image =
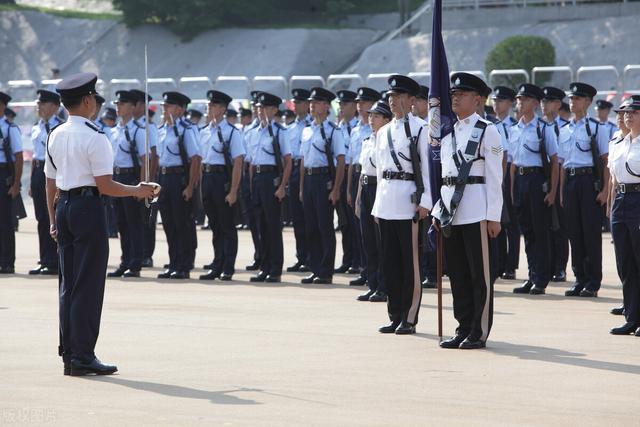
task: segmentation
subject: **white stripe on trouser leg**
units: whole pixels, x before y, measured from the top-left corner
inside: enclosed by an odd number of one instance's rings
[[[412,221],[412,225],[411,234],[412,238],[413,270],[413,286],[412,303],[407,316],[407,321],[412,324],[416,325],[418,311],[421,303],[422,290],[420,278],[418,247],[418,237],[419,223]]]
[[[487,220],[480,221],[481,244],[484,279],[486,288],[486,297],[483,306],[481,321],[482,335],[480,339],[486,341],[489,331],[489,316],[491,292],[490,293],[491,287],[489,251]]]

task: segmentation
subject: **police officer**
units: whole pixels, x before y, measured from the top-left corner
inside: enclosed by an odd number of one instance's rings
[[[263,243],[264,252],[261,264],[261,271],[255,276],[251,277],[250,281],[275,283],[280,282],[283,265],[283,247],[282,224],[280,219],[281,203],[285,196],[285,190],[292,170],[291,151],[286,128],[276,121],[278,106],[282,103],[282,99],[270,93],[262,92],[257,97],[258,114],[260,118],[260,125],[251,132],[253,137],[249,146],[248,154],[251,164],[251,193],[253,205],[260,225],[260,232]]]
[[[151,198],[154,194],[154,186],[149,184],[123,185],[112,180],[113,162],[112,146],[107,138],[90,120],[95,111],[95,86],[97,75],[90,73],[80,73],[68,77],[57,84],[56,89],[69,113],[68,121],[54,129],[49,136],[45,166],[47,181],[47,201],[48,213],[52,224],[50,230],[52,238],[57,239],[60,259],[59,311],[60,317],[60,339],[59,354],[63,359],[65,375],[80,376],[89,374],[108,375],[117,371],[116,367],[103,364],[97,359],[94,351],[99,331],[109,247],[108,242],[105,212],[100,196]],[[56,192],[59,196],[56,203]]]
[[[559,144],[559,154],[563,161],[561,181],[562,196],[561,200],[566,218],[568,235],[571,245],[572,268],[577,282],[565,292],[566,296],[596,297],[602,281],[602,241],[601,230],[603,211],[602,207],[606,204],[608,196],[608,169],[601,164],[607,161],[609,136],[607,132],[601,131],[598,121],[586,115],[597,90],[586,83],[576,82],[570,84],[570,109],[574,116],[567,126],[560,129]]]
[[[346,148],[343,135],[337,126],[328,119],[331,102],[336,98],[333,93],[320,87],[311,88],[309,99],[310,103],[310,113],[314,121],[303,130],[301,143],[300,198],[303,202],[307,240],[313,244],[309,245],[311,274],[301,280],[302,284],[331,284],[333,278],[336,246],[335,230],[333,225],[334,209],[339,201],[342,181],[344,177],[344,160]]]
[[[144,180],[146,164],[145,130],[139,123],[134,120],[133,113],[136,97],[126,90],[116,91],[116,97],[114,101],[119,120],[118,125],[110,131],[114,154],[113,177],[116,182],[128,185],[135,185]],[[117,269],[108,273],[107,277],[139,277],[143,259],[144,222],[143,215],[143,202],[133,197],[126,197],[114,199],[121,247],[121,262]]]
[[[442,139],[441,150],[443,185],[440,190],[441,198],[433,209],[433,216],[438,219],[444,237],[443,245],[453,297],[454,315],[459,324],[455,336],[440,343],[441,348],[475,349],[485,347],[493,319],[493,283],[491,277],[488,240],[499,236],[502,210],[502,173],[503,151],[500,135],[494,124],[479,117],[475,112],[485,84],[479,77],[466,73],[455,73],[451,78],[452,108],[458,119],[451,132]],[[457,178],[459,173],[468,173],[467,179],[461,185]]]
[[[542,89],[532,84],[521,84],[517,93],[517,107],[521,114],[519,122],[510,129],[509,144],[513,161],[510,170],[512,183],[511,188],[514,205],[521,231],[524,237],[528,266],[528,280],[521,286],[514,289],[513,293],[528,293],[534,295],[544,294],[553,273],[554,261],[550,258],[551,236],[551,205],[555,204],[558,179],[557,140],[553,128],[537,116],[536,112],[544,95]]]
[[[375,200],[377,185],[376,150],[378,137],[377,132],[393,118],[392,114],[386,101],[378,100],[368,111],[368,120],[373,132],[363,141],[358,163],[362,165],[355,204],[355,215],[360,220],[366,264],[366,274],[369,291],[357,297],[357,301],[386,302],[387,296],[382,267],[382,245],[379,227],[371,213]]]
[[[99,121],[98,117],[99,117],[101,109],[105,102],[105,98],[100,95],[96,95],[96,109],[95,113],[92,117],[91,119],[94,123],[98,123]],[[103,130],[102,127],[101,130]]]
[[[560,203],[560,191],[557,191],[554,207],[557,212],[558,220],[557,229],[552,231],[551,244],[551,259],[556,261],[553,267],[553,276],[551,280],[554,282],[566,282],[566,267],[568,262],[569,250],[569,245],[567,233],[567,228],[564,210]],[[562,101],[566,95],[564,90],[554,87],[548,86],[543,88],[544,96],[541,103],[541,111],[547,124],[553,128],[556,137],[560,136],[560,129],[567,125],[569,122],[560,117],[559,112],[562,105]],[[559,165],[562,160],[559,158]]]
[[[38,97],[36,101],[38,115],[41,119],[32,127],[31,134],[33,153],[31,165],[31,171],[30,194],[33,199],[34,208],[37,225],[39,244],[39,267],[29,271],[29,275],[58,275],[58,257],[56,244],[49,234],[50,226],[46,200],[46,180],[44,172],[44,166],[46,155],[46,146],[49,133],[62,122],[56,115],[60,105],[60,97],[57,93],[46,90],[37,90]]]
[[[296,88],[291,91],[292,96],[291,100],[293,103],[296,117],[293,123],[289,126],[288,131],[290,134],[290,145],[293,163],[291,177],[289,183],[289,210],[292,220],[296,245],[296,263],[286,269],[289,272],[305,272],[309,271],[310,260],[309,259],[309,247],[311,242],[307,241],[306,236],[306,229],[303,204],[299,196],[300,192],[300,166],[302,157],[301,148],[301,139],[303,130],[310,125],[313,120],[309,113],[309,103],[310,91],[302,88]]]
[[[5,111],[11,98],[7,93],[0,92],[0,141],[2,145],[0,152],[0,274],[12,274],[16,271],[14,267],[15,259],[15,227],[14,223],[15,213],[13,207],[14,201],[20,192],[20,177],[22,176],[23,160],[21,134],[18,126],[8,121],[5,116]]]
[[[108,131],[109,135],[111,133],[110,129],[115,127],[117,119],[117,114],[114,108],[108,107],[104,109],[104,110],[97,120],[93,121],[99,129],[107,134]]]
[[[200,169],[201,157],[199,149],[197,129],[183,117],[187,105],[192,101],[187,96],[179,92],[172,91],[163,93],[163,110],[164,122],[158,130],[159,156],[159,180],[164,190],[160,196],[158,202],[164,230],[169,248],[169,266],[164,272],[159,274],[157,278],[184,279],[189,278],[189,272],[192,267],[193,249],[196,243],[192,242],[194,224],[191,208],[193,193],[200,176]]]
[[[609,120],[610,113],[613,106],[611,102],[601,99],[596,101],[596,107],[595,107],[598,118],[599,123],[602,128],[601,132],[607,132],[610,140],[612,138],[614,133],[618,130],[615,124]]]
[[[225,93],[211,89],[207,94],[208,103],[207,110],[207,119],[209,123],[200,133],[200,147],[203,154],[202,176],[202,190],[204,209],[207,214],[212,232],[212,237],[214,252],[214,258],[212,268],[205,274],[200,276],[200,280],[212,280],[218,278],[224,281],[232,280],[238,248],[238,239],[237,230],[234,223],[234,209],[237,199],[240,183],[245,152],[242,133],[236,127],[225,119],[225,113],[232,98]]]
[[[391,75],[388,80],[389,105],[394,117],[392,121],[380,129],[377,134],[376,159],[377,188],[372,214],[377,220],[381,231],[383,273],[388,294],[387,310],[391,324],[379,328],[380,333],[415,334],[422,294],[418,249],[418,238],[419,220],[427,218],[432,205],[430,190],[428,162],[422,161],[419,171],[420,159],[428,159],[428,130],[423,121],[409,114],[420,86],[411,78],[401,75]],[[416,174],[420,174],[424,186],[422,195],[417,192]]]
[[[338,128],[341,133],[345,142],[345,165],[344,178],[342,185],[340,199],[336,208],[338,216],[338,223],[341,233],[341,240],[343,251],[342,264],[333,271],[336,273],[360,274],[361,270],[361,240],[359,230],[356,230],[354,213],[352,208],[347,204],[347,184],[349,173],[348,169],[351,163],[349,155],[351,139],[351,135],[358,122],[356,100],[357,94],[349,90],[341,90],[336,93],[339,103],[339,108],[340,120],[338,124]]]
[[[355,203],[362,167],[360,160],[360,156],[363,140],[369,137],[372,133],[372,129],[369,123],[369,114],[368,110],[372,107],[374,103],[380,99],[380,95],[378,91],[367,87],[361,87],[357,89],[355,101],[358,114],[356,126],[352,130],[350,136],[350,141],[347,156],[351,160],[348,168],[347,181],[347,190],[346,194],[347,204],[354,213],[353,218],[354,253],[359,253],[361,270],[359,278],[353,279],[348,283],[352,286],[361,286],[367,283],[367,262],[363,244],[362,234],[360,221],[355,215],[355,210],[357,206]]]
[[[635,332],[635,336],[640,337],[640,272],[637,268],[640,264],[640,96],[634,94],[628,104],[622,108],[624,113],[624,125],[631,131],[609,152],[609,167],[611,171],[612,184],[616,194],[611,211],[611,224],[618,273],[623,285],[623,300],[625,324],[610,330],[611,334],[618,335],[627,335]]]

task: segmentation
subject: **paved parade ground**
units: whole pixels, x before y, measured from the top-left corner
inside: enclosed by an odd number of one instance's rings
[[[551,284],[545,296],[515,296],[510,289],[520,282],[497,281],[494,325],[486,350],[442,350],[438,346],[435,290],[424,290],[418,334],[411,336],[380,335],[376,329],[387,321],[385,304],[355,301],[364,288],[345,286],[352,276],[336,275],[334,285],[299,285],[302,274],[284,274],[282,284],[250,284],[244,268],[252,255],[249,232],[240,232],[237,282],[201,282],[196,279],[180,282],[155,280],[160,268],[143,270],[141,279],[108,280],[97,354],[104,362],[118,365],[119,374],[108,377],[64,377],[58,356],[57,279],[26,276],[37,260],[37,236],[34,219],[25,219],[17,236],[17,275],[0,278],[0,425],[221,426],[398,426],[487,425],[640,426],[640,338],[608,335],[609,328],[621,324],[623,319],[609,314],[609,309],[620,304],[621,294],[610,237],[604,235],[604,284],[598,299],[564,298],[565,284]],[[209,231],[199,231],[198,268],[212,259]],[[444,330],[447,337],[455,330],[449,286],[445,280]],[[168,260],[164,235],[159,227],[155,263],[160,267]],[[285,267],[293,262],[293,233],[285,228]],[[110,268],[116,266],[120,254],[118,240],[111,240]],[[521,256],[520,278],[526,269]]]

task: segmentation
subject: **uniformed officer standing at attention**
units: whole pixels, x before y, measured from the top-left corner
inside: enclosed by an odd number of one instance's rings
[[[360,233],[355,226],[355,218],[353,210],[347,203],[347,184],[349,171],[348,171],[351,161],[349,155],[351,139],[351,135],[358,122],[357,114],[356,93],[349,90],[341,90],[336,93],[339,102],[340,110],[340,120],[338,124],[338,128],[341,133],[345,142],[345,165],[344,178],[341,191],[340,199],[336,207],[338,216],[338,223],[341,233],[341,239],[343,251],[342,264],[333,271],[339,273],[360,274],[362,265],[361,254]]]
[[[367,87],[361,87],[357,89],[356,104],[358,114],[356,126],[351,130],[349,147],[347,157],[351,160],[348,168],[347,181],[347,193],[346,191],[347,204],[354,213],[353,217],[354,237],[354,253],[359,253],[360,263],[361,269],[360,276],[348,282],[352,286],[361,286],[366,284],[367,280],[367,261],[363,243],[362,232],[360,221],[355,214],[357,206],[355,203],[362,167],[360,161],[360,157],[363,140],[369,137],[372,133],[372,129],[369,123],[369,114],[368,110],[372,107],[374,103],[380,99],[380,95],[378,91]]]
[[[524,236],[528,267],[528,279],[522,286],[514,289],[513,293],[528,293],[534,295],[543,294],[552,276],[555,263],[550,257],[552,214],[550,207],[555,203],[558,179],[557,140],[553,128],[537,116],[536,112],[544,95],[543,90],[532,84],[521,84],[517,93],[517,107],[522,116],[518,123],[510,129],[509,145],[512,157],[512,163],[510,171],[513,202],[521,232]]]
[[[255,130],[255,138],[249,147],[249,153],[251,165],[251,192],[253,204],[260,226],[260,230],[264,251],[260,272],[255,276],[251,277],[250,281],[275,283],[280,282],[283,265],[283,247],[282,224],[280,217],[281,211],[281,203],[285,196],[285,189],[288,183],[292,167],[290,147],[286,128],[276,121],[279,106],[282,102],[281,98],[269,93],[261,92],[257,99],[258,114],[260,118],[260,125]]]
[[[49,136],[45,166],[47,181],[47,206],[51,224],[50,235],[57,240],[60,260],[59,312],[60,316],[60,338],[59,354],[63,359],[65,375],[80,376],[89,374],[106,375],[116,373],[117,367],[103,364],[96,357],[94,350],[99,332],[109,248],[105,210],[100,196],[151,198],[154,194],[154,185],[140,183],[135,186],[123,185],[112,180],[113,162],[112,146],[107,138],[90,120],[95,111],[95,87],[97,76],[91,73],[80,73],[68,77],[57,84],[56,89],[69,113],[69,121],[55,128]]]
[[[466,73],[456,73],[451,76],[452,108],[458,119],[451,132],[442,139],[441,150],[443,185],[440,190],[441,198],[436,204],[432,214],[438,221],[443,237],[443,247],[452,290],[454,315],[459,324],[455,336],[440,343],[441,348],[477,349],[485,347],[493,322],[493,283],[491,279],[489,252],[489,238],[495,238],[499,235],[503,201],[502,192],[503,149],[500,136],[494,124],[479,117],[475,112],[481,100],[480,93],[486,85],[479,77]]]
[[[91,119],[94,123],[99,124],[99,125],[100,130],[104,130],[102,128],[102,124],[98,118],[100,114],[101,109],[105,102],[105,98],[100,95],[96,95],[96,111],[94,115]]]
[[[202,176],[202,195],[204,208],[207,215],[212,232],[212,238],[214,253],[213,267],[205,274],[200,276],[200,280],[212,280],[218,278],[224,281],[231,281],[235,271],[235,264],[238,247],[238,236],[234,221],[234,207],[236,203],[239,189],[245,152],[243,138],[240,131],[225,119],[225,113],[232,98],[225,93],[215,90],[211,90],[206,93],[209,101],[207,108],[207,120],[209,124],[200,131],[200,148],[203,155]]]
[[[135,185],[143,181],[146,175],[145,168],[146,149],[145,142],[145,129],[133,119],[133,113],[136,97],[127,90],[116,91],[116,97],[114,101],[119,119],[118,125],[111,130],[112,135],[111,139],[114,153],[113,179],[117,182],[127,185]],[[144,222],[143,213],[143,201],[132,196],[114,199],[117,216],[117,221],[121,247],[121,262],[117,269],[108,273],[107,277],[139,277],[143,259]]]
[[[612,236],[614,244],[618,274],[622,282],[623,290],[623,308],[622,312],[625,316],[625,323],[619,327],[611,329],[611,334],[618,335],[634,334],[640,338],[640,180],[640,95],[633,95],[627,104],[620,109],[624,112],[624,125],[628,128],[629,132],[622,141],[616,143],[609,153],[609,165],[612,183],[615,193],[615,197],[611,211]]]
[[[559,155],[563,160],[563,166],[561,178],[562,203],[567,223],[568,234],[571,245],[571,257],[573,271],[577,282],[565,292],[566,296],[596,297],[602,281],[602,236],[601,231],[603,211],[602,207],[607,203],[609,186],[609,172],[606,166],[608,151],[609,135],[601,130],[598,121],[588,116],[587,112],[597,91],[594,87],[584,83],[576,82],[570,84],[570,108],[574,116],[567,126],[562,128],[558,139]]]
[[[62,122],[56,115],[60,105],[60,97],[57,93],[46,90],[37,90],[38,97],[36,101],[38,115],[41,119],[32,127],[31,136],[33,151],[31,166],[30,196],[32,197],[37,225],[39,244],[39,267],[29,271],[29,275],[58,275],[58,256],[56,243],[51,237],[49,232],[50,226],[46,198],[46,178],[44,172],[44,167],[46,155],[46,146],[49,133]]]
[[[301,139],[303,130],[310,125],[313,119],[309,114],[309,101],[310,91],[305,89],[297,88],[291,91],[296,116],[295,121],[287,128],[290,135],[290,146],[292,153],[292,171],[289,183],[289,210],[292,220],[296,245],[296,263],[286,269],[289,272],[307,272],[310,264],[309,255],[310,254],[309,247],[312,243],[306,239],[306,229],[303,204],[299,197],[300,191],[300,165],[302,157],[301,148]]]
[[[15,274],[15,231],[13,210],[12,206],[13,200],[20,194],[20,180],[23,168],[23,159],[21,134],[18,126],[6,120],[5,111],[11,99],[6,93],[0,92],[0,141],[2,145],[0,152],[0,274]]]
[[[184,279],[189,278],[189,273],[192,266],[192,260],[194,244],[192,240],[194,223],[191,208],[191,203],[195,187],[200,178],[201,155],[200,155],[197,130],[190,122],[183,118],[184,112],[191,100],[184,94],[172,91],[163,93],[163,110],[164,122],[158,130],[159,157],[159,183],[164,189],[158,200],[163,227],[167,240],[169,252],[169,266],[164,272],[159,274],[157,278]]]
[[[612,138],[614,133],[618,130],[615,124],[609,120],[610,113],[613,106],[611,102],[601,99],[596,101],[596,109],[598,120],[603,132],[607,132],[610,140]]]
[[[301,280],[302,284],[331,284],[333,278],[336,246],[335,230],[333,225],[334,209],[339,201],[344,169],[345,144],[343,135],[334,123],[327,119],[330,109],[330,103],[336,98],[333,93],[323,88],[315,87],[310,92],[310,111],[313,121],[310,126],[304,128],[301,141],[300,199],[303,203],[305,218],[307,240],[313,244],[309,245],[311,274]]]
[[[379,328],[380,333],[415,334],[422,294],[418,248],[418,238],[419,222],[427,217],[432,206],[429,176],[428,129],[423,121],[410,114],[411,108],[419,91],[419,84],[412,79],[402,75],[391,75],[388,80],[389,105],[394,118],[377,132],[376,159],[377,188],[372,214],[377,220],[380,228],[383,253],[382,257],[383,273],[388,295],[387,308],[391,324]]]

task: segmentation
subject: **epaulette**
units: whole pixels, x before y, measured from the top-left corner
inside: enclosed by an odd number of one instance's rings
[[[90,121],[85,121],[85,125],[96,132],[102,134],[104,134],[104,132],[98,128],[95,124],[88,122]]]
[[[500,121],[495,117],[491,115],[487,115],[484,120],[495,125],[496,123],[497,125]]]
[[[488,117],[486,118],[481,117],[480,116],[479,121],[485,122],[488,125],[494,125],[498,123],[496,122],[495,122]]]
[[[185,129],[188,129],[192,127],[193,125],[193,123],[186,119],[182,119],[181,121],[180,119],[178,123],[182,125]]]
[[[331,121],[327,121],[328,124],[335,129],[340,128],[335,123]]]
[[[589,121],[590,121],[596,124],[597,125],[601,124],[599,122],[599,121],[592,117],[589,117]]]
[[[278,128],[282,130],[286,130],[286,127],[280,123],[276,122],[274,122],[275,126]]]
[[[50,130],[49,134],[53,133],[52,132],[63,124],[64,124],[64,122],[60,122],[57,124],[52,128]]]
[[[136,120],[133,120],[134,124],[139,128],[141,129],[145,129],[145,126],[141,124]]]

